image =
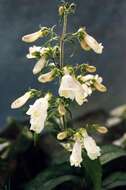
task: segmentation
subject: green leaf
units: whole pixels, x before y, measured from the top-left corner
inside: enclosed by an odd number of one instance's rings
[[[36,180],[36,183],[32,183],[28,185],[27,185],[25,190],[51,190],[58,186],[59,185],[60,185],[68,181],[72,181],[73,183],[77,183],[78,179],[78,177],[71,175],[66,175],[62,176],[54,178],[49,179],[44,182],[42,181],[44,180],[39,180],[39,182],[38,184]]]
[[[126,151],[121,148],[114,145],[105,145],[101,147],[102,151],[101,154],[102,152],[100,159],[101,164],[103,165],[113,160],[123,156],[126,156]]]
[[[97,158],[97,160],[90,160],[85,154],[84,159],[83,165],[85,169],[85,177],[87,178],[86,182],[88,186],[88,189],[95,190],[101,190],[101,184],[102,174],[102,170],[100,162]]]
[[[126,173],[122,172],[116,172],[112,174],[103,181],[103,188],[105,188],[107,190],[122,186],[126,186]]]
[[[55,185],[56,186],[66,181],[72,180],[73,178],[74,177],[75,179],[75,176],[72,175],[72,167],[71,169],[70,165],[65,164],[61,164],[59,165],[55,165],[47,169],[38,175],[30,182],[25,186],[25,190],[39,190],[43,189],[42,190],[46,189],[46,190],[50,187],[47,186],[49,186],[51,187]],[[76,180],[74,179],[76,182],[78,178],[79,177],[76,177]],[[61,177],[65,176],[64,177],[66,178],[59,178]],[[50,185],[47,184],[49,183]],[[68,177],[65,177],[66,176]],[[73,177],[70,177],[71,176]]]

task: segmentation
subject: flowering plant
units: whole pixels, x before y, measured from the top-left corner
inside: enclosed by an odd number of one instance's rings
[[[80,128],[74,128],[71,126],[69,124],[72,115],[70,109],[70,107],[74,100],[79,106],[80,106],[88,102],[89,95],[90,97],[94,91],[106,92],[106,87],[102,84],[103,80],[98,74],[92,74],[96,72],[96,67],[86,63],[69,65],[64,59],[64,44],[72,40],[79,42],[82,49],[86,51],[94,51],[94,53],[101,54],[103,50],[103,46],[102,43],[98,43],[93,37],[88,34],[86,28],[84,27],[79,28],[78,30],[72,33],[67,33],[67,28],[68,16],[74,13],[76,7],[74,3],[68,4],[70,3],[63,2],[59,7],[59,15],[63,24],[63,30],[61,35],[58,35],[55,31],[55,26],[51,27],[42,27],[36,32],[23,36],[22,40],[27,43],[31,43],[41,39],[45,37],[48,40],[40,46],[33,45],[33,46],[29,48],[29,51],[26,56],[29,59],[35,59],[35,64],[33,68],[33,74],[37,76],[39,83],[47,83],[56,80],[58,88],[55,96],[50,91],[46,92],[34,89],[30,89],[17,99],[11,104],[11,108],[14,109],[22,107],[29,99],[36,98],[35,102],[30,106],[26,113],[30,118],[30,129],[33,133],[35,137],[40,134],[51,120],[53,118],[55,122],[54,127],[55,129],[55,123],[57,123],[57,139],[62,146],[71,154],[69,160],[71,166],[80,167],[82,166],[86,156],[88,156],[89,160],[96,160],[100,157],[101,153],[101,149],[96,143],[94,139],[90,134],[93,131],[101,133],[105,133],[108,131],[105,127],[94,124],[93,125],[83,126]]]

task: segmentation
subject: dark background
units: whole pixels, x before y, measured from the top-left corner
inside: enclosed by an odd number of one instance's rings
[[[126,77],[126,62],[125,64],[126,56],[126,0],[76,0],[77,6],[76,14],[70,18],[69,25],[69,31],[75,30],[80,26],[86,26],[90,34],[96,37],[99,42],[103,42],[104,48],[103,54],[99,56],[92,52],[83,53],[81,49],[79,55],[77,51],[77,56],[74,60],[74,63],[89,61],[90,64],[95,64],[97,67],[97,72],[104,78],[104,82],[108,88],[108,92],[104,94],[97,93],[89,99],[89,103],[80,108],[75,107],[77,111],[75,113],[82,113],[88,110],[94,110],[98,108],[103,108],[107,110],[119,105],[125,103],[126,91],[125,83]],[[59,2],[58,0],[0,0],[0,87],[1,91],[0,96],[0,125],[5,126],[5,118],[8,116],[21,116],[21,110],[10,110],[10,103],[17,97],[21,95],[30,87],[47,89],[48,85],[41,86],[37,81],[36,77],[33,76],[31,71],[34,64],[34,61],[27,60],[25,56],[28,50],[29,44],[26,44],[21,41],[21,37],[25,34],[38,30],[39,23],[43,26],[51,26],[58,23],[57,6]],[[56,91],[56,84],[52,90]],[[57,30],[61,32],[60,28]]]

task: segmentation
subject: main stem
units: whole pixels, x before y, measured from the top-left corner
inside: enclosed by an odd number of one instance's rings
[[[63,24],[63,30],[60,41],[60,67],[62,68],[64,64],[64,38],[66,33],[67,27],[67,15],[68,14],[64,13]]]

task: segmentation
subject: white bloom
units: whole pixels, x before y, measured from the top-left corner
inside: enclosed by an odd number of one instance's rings
[[[49,97],[48,93],[45,97],[37,99],[34,103],[35,104],[31,105],[29,109],[26,113],[26,114],[31,116],[30,120],[30,124],[31,124],[30,130],[32,130],[39,134],[42,130],[43,130],[44,126],[47,116],[48,104]]]
[[[123,116],[123,115],[126,111],[126,104],[124,105],[122,105],[112,110],[111,109],[110,115],[114,116],[115,117],[119,117]]]
[[[40,30],[34,33],[29,34],[22,37],[22,41],[29,43],[33,42],[40,38],[42,35],[42,31]]]
[[[80,41],[81,45],[82,48],[86,50],[90,50],[91,49],[98,54],[101,54],[103,50],[103,46],[102,43],[98,43],[93,37],[89,35],[85,32],[83,39]]]
[[[46,63],[46,57],[44,56],[42,56],[37,62],[34,67],[33,70],[33,74],[36,74],[40,72],[44,67]]]
[[[72,154],[70,156],[70,162],[71,166],[80,167],[81,167],[82,157],[82,148],[81,144],[79,140],[76,140],[76,141],[73,147]]]
[[[59,95],[64,97],[67,98],[71,98],[69,99],[74,100],[74,98],[79,105],[82,105],[84,101],[86,101],[85,97],[85,93],[81,84],[72,76],[70,74],[66,73],[62,78],[59,90]]]
[[[40,52],[41,48],[42,50],[41,46],[32,46],[34,47],[30,47],[29,50],[29,54],[28,54],[25,56],[29,59],[34,58],[36,58],[36,57],[35,53]]]
[[[91,137],[87,135],[84,137],[84,148],[86,149],[87,153],[87,154],[91,160],[97,159],[101,154],[100,152],[101,150],[99,146],[97,146],[95,140]]]
[[[44,83],[52,81],[54,77],[54,70],[50,71],[50,72],[40,75],[38,79],[39,81],[40,82]]]
[[[31,96],[31,92],[29,92],[31,91],[27,92],[22,96],[17,99],[11,104],[11,108],[14,109],[22,107],[30,98]]]

